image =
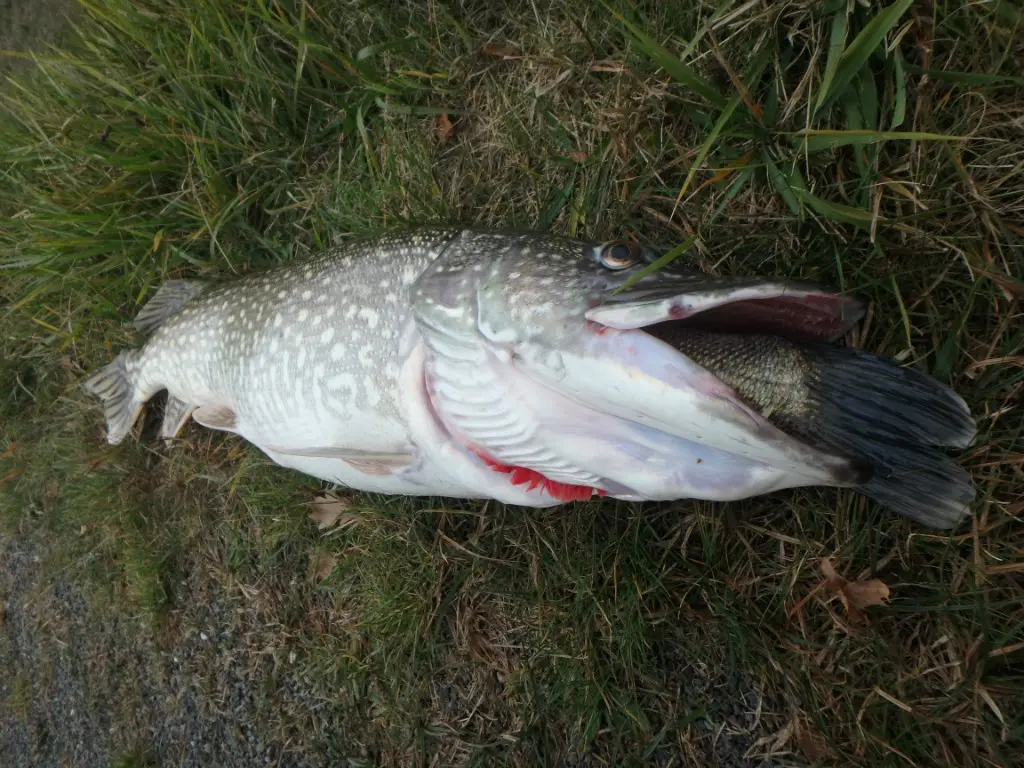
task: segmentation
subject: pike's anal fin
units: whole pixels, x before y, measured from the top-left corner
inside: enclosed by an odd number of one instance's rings
[[[191,416],[194,406],[168,393],[160,434],[161,438],[167,440],[175,438],[179,433],[187,420]]]

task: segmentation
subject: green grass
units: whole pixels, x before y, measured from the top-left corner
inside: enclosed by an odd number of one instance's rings
[[[807,3],[511,3],[499,13],[486,4],[229,2],[198,0],[173,4],[100,0],[83,6],[82,35],[0,89],[0,290],[5,307],[0,326],[0,514],[5,530],[47,539],[55,569],[70,569],[170,633],[177,586],[186,581],[238,601],[239,629],[276,651],[249,659],[271,693],[290,651],[328,714],[272,711],[267,723],[310,751],[356,762],[535,765],[578,757],[617,764],[701,761],[708,730],[724,724],[722,701],[751,712],[758,704],[739,693],[761,692],[759,753],[815,757],[834,765],[1011,765],[1024,742],[1022,464],[1024,167],[1021,26],[1015,4]],[[716,273],[769,273],[817,280],[870,299],[871,319],[855,333],[858,345],[895,356],[956,386],[978,417],[979,439],[964,458],[980,489],[972,520],[953,535],[931,535],[844,492],[802,489],[736,504],[586,504],[548,511],[356,495],[351,522],[322,532],[306,517],[316,483],[272,466],[243,442],[190,427],[183,445],[166,452],[150,439],[107,447],[97,407],[75,385],[132,340],[124,325],[162,280],[175,276],[236,274],[309,254],[351,234],[437,221],[530,227],[597,237],[630,233],[667,248],[693,238],[683,258]],[[822,556],[849,578],[882,578],[894,599],[856,627],[820,585]],[[322,551],[338,558],[326,581],[311,573]],[[441,111],[455,123],[450,137],[440,130]]]

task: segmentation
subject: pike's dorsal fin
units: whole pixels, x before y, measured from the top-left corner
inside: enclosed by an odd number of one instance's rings
[[[202,293],[207,286],[204,282],[193,280],[169,280],[162,284],[155,294],[141,309],[133,322],[134,328],[144,335],[150,335],[170,317],[178,313],[186,303]]]
[[[195,409],[192,414],[195,421],[208,428],[232,432],[236,431],[237,425],[237,418],[235,412],[230,407],[217,405],[204,405]]]

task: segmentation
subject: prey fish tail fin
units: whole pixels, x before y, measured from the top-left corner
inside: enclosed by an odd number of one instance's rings
[[[134,319],[133,324],[137,331],[145,335],[150,335],[170,317],[176,314],[190,301],[202,293],[207,288],[206,283],[195,280],[170,280],[163,283],[150,300],[143,306]]]
[[[858,491],[889,510],[933,529],[952,529],[968,515],[975,493],[970,474],[942,451],[946,448],[966,448],[976,435],[976,426],[966,404],[953,390],[930,376],[858,350],[815,345],[816,373],[810,390],[817,410],[809,436],[870,465],[870,476],[855,487]]]
[[[135,374],[132,368],[138,354],[138,350],[124,350],[112,362],[95,372],[83,382],[82,387],[102,401],[107,427],[107,441],[111,444],[118,444],[130,432],[145,403],[135,384]]]

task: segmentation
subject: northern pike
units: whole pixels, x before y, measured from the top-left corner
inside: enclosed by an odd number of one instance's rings
[[[975,494],[970,477],[943,449],[967,447],[977,430],[966,402],[946,385],[912,368],[837,343],[861,318],[865,309],[857,299],[802,282],[762,277],[716,277],[674,265],[651,266],[658,254],[630,240],[602,242],[546,234],[427,228],[351,241],[321,255],[220,284],[183,280],[166,281],[138,313],[133,325],[149,338],[88,377],[83,386],[103,402],[109,443],[117,444],[131,432],[145,403],[162,389],[169,393],[160,435],[173,439],[190,417],[205,427],[232,432],[256,446],[277,464],[356,490],[395,494],[486,499],[535,508],[600,497],[632,501],[690,499],[730,501],[802,486],[851,487],[891,511],[934,529],[954,528],[968,513]]]

